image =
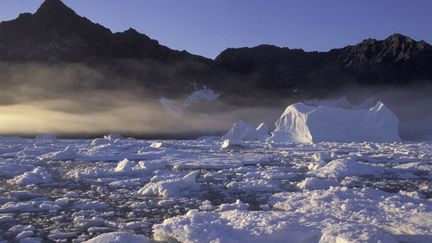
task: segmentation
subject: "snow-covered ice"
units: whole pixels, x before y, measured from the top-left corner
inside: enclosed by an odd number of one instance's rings
[[[221,148],[221,140],[217,139],[146,141],[112,135],[93,140],[50,140],[7,138],[0,138],[0,241],[20,242],[108,242],[160,240],[174,240],[182,242],[432,242],[432,143],[372,142],[324,142],[312,144],[284,143],[271,143],[263,141],[229,140],[226,148]]]

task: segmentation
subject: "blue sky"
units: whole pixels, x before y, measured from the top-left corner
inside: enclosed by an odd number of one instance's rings
[[[109,28],[114,32],[123,31],[131,27],[174,49],[184,50],[212,58],[228,47],[255,46],[261,44],[271,44],[293,48],[302,48],[309,51],[313,50],[324,51],[334,48],[357,43],[368,37],[382,39],[393,33],[401,33],[418,40],[424,40],[432,44],[432,0],[264,0],[106,0],[65,0],[64,2],[80,14]],[[0,0],[0,21],[16,18],[20,12],[34,12],[43,0]]]

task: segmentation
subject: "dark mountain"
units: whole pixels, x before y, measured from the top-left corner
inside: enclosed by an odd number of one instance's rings
[[[358,45],[345,47],[345,48],[332,51],[338,55],[338,60],[342,61],[344,67],[354,74],[358,80],[372,84],[382,83],[383,84],[406,84],[413,81],[432,80],[432,46],[423,41],[416,41],[400,34],[395,34],[382,41],[371,39],[365,40]]]
[[[35,14],[21,14],[17,19],[0,23],[0,61],[4,63],[41,63],[46,66],[57,65],[83,64],[111,78],[100,78],[95,82],[92,77],[85,77],[73,82],[86,87],[105,88],[122,87],[128,84],[146,89],[157,89],[162,92],[178,92],[186,89],[190,81],[199,81],[219,90],[226,94],[241,94],[252,96],[275,94],[305,94],[309,96],[320,96],[339,89],[355,85],[366,86],[389,85],[405,85],[418,82],[432,83],[432,47],[424,41],[415,41],[403,35],[395,34],[382,41],[367,39],[359,44],[325,52],[306,52],[300,49],[282,48],[270,45],[263,45],[252,48],[231,48],[224,51],[214,60],[191,54],[185,51],[177,51],[161,45],[155,40],[132,29],[119,33],[113,33],[108,29],[85,18],[78,15],[59,0],[46,0]]]
[[[299,90],[316,92],[321,91],[325,93],[338,87],[354,85],[401,85],[419,81],[432,81],[432,47],[424,41],[418,42],[399,34],[395,34],[382,41],[371,39],[366,40],[357,45],[332,50],[328,52],[306,52],[302,50],[283,48],[267,45],[250,48],[227,49],[218,56],[215,61],[219,70],[230,75],[236,74],[241,81],[241,85],[256,86],[264,89],[279,90]]]
[[[199,59],[205,62],[204,58],[192,55],[186,52],[175,51],[161,45],[147,36],[131,29],[121,33],[113,33],[108,29],[87,19],[78,15],[59,0],[46,0],[34,14],[25,13],[20,15],[17,19],[0,23],[0,60],[7,61],[75,62],[88,62],[122,58],[143,59],[149,59],[167,62],[188,59]]]

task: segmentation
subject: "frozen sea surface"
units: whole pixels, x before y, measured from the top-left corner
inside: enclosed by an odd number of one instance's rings
[[[260,142],[245,142],[240,145],[221,147],[221,142],[210,138],[192,141],[148,141],[122,138],[118,136],[109,136],[96,140],[77,140],[0,138],[0,241],[45,242],[80,242],[94,239],[95,243],[107,239],[125,239],[145,242],[148,238],[161,241],[182,242],[432,242],[432,143],[322,143],[309,145],[289,144],[272,144]]]

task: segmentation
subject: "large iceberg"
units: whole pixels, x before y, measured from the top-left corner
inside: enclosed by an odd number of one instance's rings
[[[306,143],[313,143],[325,141],[344,142],[360,142],[364,141],[383,142],[393,142],[401,140],[398,133],[399,120],[394,113],[387,108],[382,102],[378,102],[372,108],[361,109],[341,107],[318,104],[312,104],[298,103],[288,106],[280,118],[275,124],[276,128],[272,133],[271,137],[266,140],[269,142],[283,142]]]

